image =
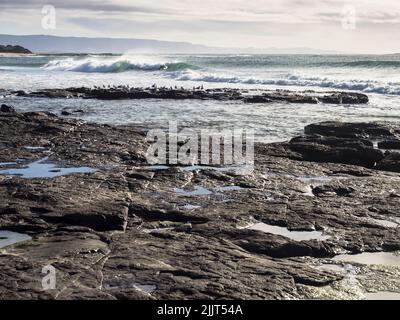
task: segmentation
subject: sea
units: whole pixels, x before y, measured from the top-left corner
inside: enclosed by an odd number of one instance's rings
[[[362,92],[369,96],[370,101],[367,105],[291,104],[279,102],[259,104],[245,104],[241,102],[189,100],[127,100],[105,101],[85,99],[52,99],[0,96],[0,103],[12,104],[20,111],[48,111],[60,114],[64,109],[84,111],[74,116],[88,121],[115,124],[134,124],[144,128],[167,127],[169,121],[174,120],[183,128],[254,129],[256,141],[269,142],[283,141],[301,133],[305,125],[316,122],[333,120],[358,122],[365,121],[400,121],[400,54],[386,55],[248,55],[224,54],[158,55],[154,54],[140,55],[133,54],[111,55],[80,54],[76,55],[42,55],[18,57],[0,57],[0,89],[33,91],[48,88],[63,88],[80,86],[127,85],[137,87],[158,86],[191,88],[195,87],[214,88],[274,89],[328,91],[343,91]]]

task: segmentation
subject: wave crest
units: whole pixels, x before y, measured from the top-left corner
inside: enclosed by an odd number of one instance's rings
[[[87,73],[114,73],[130,71],[174,71],[192,69],[196,69],[196,67],[182,62],[168,62],[164,63],[160,62],[155,62],[135,61],[130,58],[122,57],[115,59],[104,59],[93,57],[81,59],[68,58],[50,61],[41,68],[43,69],[57,71],[71,71]]]

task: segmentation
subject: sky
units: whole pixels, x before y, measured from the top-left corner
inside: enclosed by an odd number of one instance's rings
[[[356,0],[352,1],[332,0],[155,0],[46,0],[0,0],[0,34],[43,34],[65,36],[78,36],[152,39],[174,41],[182,41],[211,46],[226,47],[283,48],[304,47],[354,53],[391,53],[400,52],[400,0]],[[49,11],[42,13],[43,5],[52,5],[55,9],[55,29],[41,23]]]

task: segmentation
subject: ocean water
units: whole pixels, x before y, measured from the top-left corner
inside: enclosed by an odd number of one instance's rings
[[[366,93],[370,99],[369,105],[317,105],[277,103],[247,105],[239,102],[134,100],[115,101],[44,99],[34,98],[0,98],[0,102],[9,103],[24,111],[37,110],[46,110],[58,113],[63,109],[80,109],[85,112],[75,116],[91,121],[113,123],[127,123],[138,124],[145,127],[167,127],[169,120],[177,120],[179,126],[197,128],[255,128],[256,139],[260,141],[282,141],[301,132],[303,127],[310,123],[328,120],[357,121],[400,121],[400,55],[386,55],[382,56],[368,55],[168,55],[50,55],[29,57],[0,57],[0,88],[31,90],[47,88],[62,88],[74,86],[91,86],[114,85],[149,86],[155,84],[159,86],[192,88],[202,85],[206,88],[227,87],[258,89],[278,89],[328,91],[346,90]]]

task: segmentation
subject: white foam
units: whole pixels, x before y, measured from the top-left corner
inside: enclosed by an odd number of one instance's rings
[[[382,82],[374,80],[369,80],[351,79],[347,80],[339,79],[332,79],[325,77],[306,77],[290,74],[286,75],[279,79],[246,78],[237,76],[233,76],[222,74],[214,74],[201,72],[193,70],[185,70],[171,73],[167,76],[174,78],[179,81],[213,82],[214,83],[246,84],[288,86],[330,88],[332,89],[348,90],[361,91],[367,93],[376,93],[383,94],[400,95],[400,83],[396,82]]]
[[[172,72],[180,70],[184,70],[198,67],[179,61],[165,59],[161,57],[136,56],[128,55],[124,55],[116,57],[101,57],[91,56],[84,58],[81,57],[56,59],[50,61],[40,68],[44,70],[57,71],[72,71],[86,73],[116,73],[130,71],[168,71]]]
[[[141,70],[146,71],[159,70],[165,67],[165,63],[159,63],[161,62],[154,63],[142,61],[135,61],[128,57],[121,56],[117,58],[101,58],[91,57],[83,59],[79,59],[69,58],[57,60],[52,60],[42,67],[41,69],[57,71],[72,71],[90,73],[105,73],[120,72],[130,70]]]

